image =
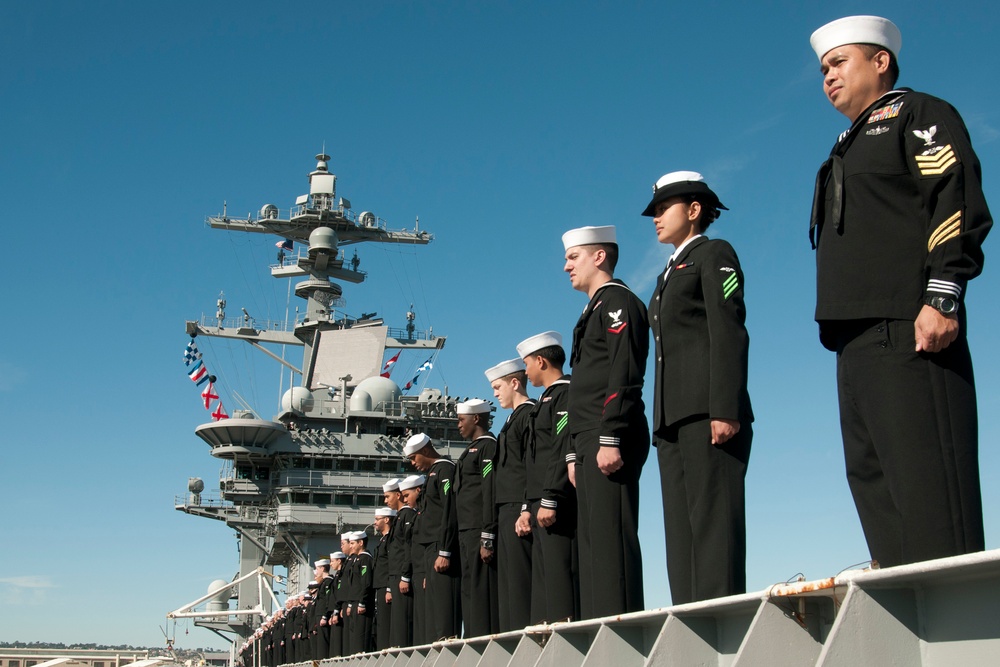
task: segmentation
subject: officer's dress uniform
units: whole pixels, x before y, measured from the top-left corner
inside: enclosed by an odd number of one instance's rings
[[[390,647],[391,627],[391,604],[386,602],[386,592],[392,593],[390,582],[389,551],[389,532],[383,535],[377,535],[378,543],[375,547],[373,584],[375,592],[374,620],[375,630],[375,649],[379,650]],[[390,530],[395,518],[390,516]]]
[[[958,309],[959,337],[938,353],[915,353],[914,321],[928,297],[963,298],[967,282],[982,272],[982,243],[992,224],[981,186],[981,169],[963,122],[953,107],[939,99],[903,88],[886,93],[855,120],[850,130],[841,136],[818,174],[810,235],[817,250],[817,320],[823,345],[837,353],[838,391],[848,479],[872,556],[883,567],[982,550],[984,542],[979,470],[976,401],[964,306]]]
[[[569,424],[569,399],[570,375],[564,375],[545,389],[530,414],[529,448],[527,470],[526,509],[531,512],[533,540],[531,583],[531,620],[532,624],[580,619],[578,568],[576,556],[577,508],[576,493],[568,478],[567,458],[572,448]],[[556,511],[556,523],[546,528],[540,527],[534,519],[540,507]]]
[[[438,459],[428,470],[423,497],[423,508],[414,538],[423,547],[426,588],[424,616],[424,642],[434,641],[441,638],[457,636],[461,623],[460,582],[461,573],[457,523],[453,490],[455,474],[455,462],[445,459]],[[438,556],[449,557],[449,568],[443,573],[437,572],[433,566]],[[415,614],[419,615],[422,610],[416,609]]]
[[[746,592],[745,476],[751,447],[753,414],[747,384],[749,338],[745,325],[744,276],[735,252],[728,242],[698,235],[681,246],[659,278],[649,306],[650,324],[654,340],[656,369],[653,429],[661,476],[668,575],[674,605]],[[739,432],[724,444],[712,445],[711,418],[739,421]]]
[[[390,646],[404,647],[413,645],[413,616],[414,596],[413,591],[417,585],[413,572],[411,557],[411,546],[413,522],[416,516],[416,509],[404,504],[398,511],[397,516],[390,529],[388,547],[390,587],[392,595],[391,614]],[[403,595],[399,589],[400,581],[406,581],[411,587],[410,593]]]
[[[498,612],[499,632],[525,628],[530,622],[531,589],[524,583],[531,580],[531,563],[532,535],[521,537],[516,534],[515,526],[525,499],[526,477],[526,455],[532,409],[535,404],[535,400],[529,399],[514,408],[498,435],[494,479],[494,498],[497,508],[496,553],[498,588]]]
[[[465,637],[484,636],[498,632],[497,589],[496,559],[484,563],[480,554],[481,540],[496,540],[496,506],[493,500],[492,476],[498,441],[492,433],[487,433],[471,442],[458,458],[455,475],[455,502],[459,533],[461,576],[461,607]]]
[[[649,328],[645,305],[619,280],[612,280],[598,288],[575,326],[571,362],[573,373],[569,394],[570,425],[577,462],[578,536],[580,571],[581,616],[591,618],[643,610],[643,597],[641,553],[638,535],[639,477],[650,447],[649,429],[644,413],[642,389],[649,342]],[[600,445],[620,448],[624,466],[606,477],[596,465],[596,456]]]

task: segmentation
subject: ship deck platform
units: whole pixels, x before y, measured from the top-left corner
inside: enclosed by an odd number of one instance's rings
[[[418,667],[644,667],[667,665],[758,666],[772,667],[813,665],[855,667],[891,665],[935,666],[1000,664],[1000,549],[884,569],[850,570],[826,579],[778,584],[754,593],[591,620],[535,626],[492,636],[450,640],[306,663],[313,666]]]

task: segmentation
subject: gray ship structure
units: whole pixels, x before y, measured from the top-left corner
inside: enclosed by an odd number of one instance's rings
[[[176,499],[174,508],[191,515],[221,521],[238,533],[239,569],[233,579],[213,581],[208,594],[168,614],[169,618],[188,618],[237,644],[251,634],[265,616],[279,606],[274,589],[283,584],[289,594],[303,589],[312,578],[312,562],[340,549],[340,533],[370,526],[375,508],[382,505],[382,485],[387,479],[415,472],[401,452],[408,436],[423,431],[436,441],[445,456],[456,456],[464,446],[456,428],[456,398],[439,389],[425,388],[411,396],[382,372],[385,354],[415,349],[432,356],[443,348],[446,339],[429,331],[416,331],[412,306],[403,328],[391,328],[372,312],[353,319],[336,311],[343,303],[341,282],[356,284],[366,281],[356,252],[347,261],[343,246],[371,243],[427,245],[434,237],[422,229],[392,230],[372,212],[354,213],[347,199],[336,199],[336,176],[328,170],[329,155],[319,154],[315,170],[309,174],[309,193],[299,196],[286,218],[270,203],[246,219],[233,219],[224,214],[207,220],[212,229],[270,235],[306,246],[309,250],[287,258],[282,249],[270,275],[282,279],[297,279],[293,293],[306,301],[306,309],[291,322],[258,323],[247,314],[227,320],[225,299],[220,297],[215,316],[186,322],[186,333],[193,338],[214,337],[243,340],[302,379],[282,395],[279,413],[270,421],[249,410],[234,410],[232,416],[198,426],[194,432],[222,464],[218,497],[205,496],[203,480],[190,478],[187,495]],[[293,365],[267,346],[303,347],[302,365]],[[288,580],[273,571],[283,566]]]

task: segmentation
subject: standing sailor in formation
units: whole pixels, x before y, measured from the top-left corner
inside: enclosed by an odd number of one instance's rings
[[[836,20],[816,30],[810,40],[822,67],[824,92],[833,106],[853,123],[838,139],[817,177],[810,233],[817,259],[817,319],[822,345],[837,353],[837,377],[847,476],[872,557],[885,567],[978,551],[985,547],[979,474],[977,409],[972,363],[966,335],[967,283],[981,273],[984,258],[981,246],[993,223],[983,194],[980,164],[960,115],[948,102],[905,88],[895,88],[902,35],[890,20],[872,16],[854,16]]]
[[[578,529],[582,618],[591,618],[637,611],[644,609],[641,552],[638,536],[639,478],[650,447],[649,429],[644,412],[642,389],[649,343],[649,327],[644,303],[621,281],[613,277],[619,253],[614,226],[574,228],[563,235],[565,266],[573,288],[586,294],[589,300],[575,327],[570,361],[573,372],[569,393],[570,426],[577,463],[576,484],[579,507]]]
[[[524,362],[519,358],[503,361],[484,372],[501,408],[512,410],[497,437],[497,457],[494,463],[493,492],[497,515],[496,555],[498,587],[498,617],[499,631],[504,632],[526,627],[530,621],[531,589],[524,583],[531,580],[531,559],[532,537],[530,533],[520,536],[515,529],[525,497],[526,481],[526,457],[529,434],[531,409],[536,403],[527,396],[527,381]]]
[[[378,650],[390,647],[391,625],[391,607],[392,593],[390,577],[389,554],[389,533],[397,515],[397,510],[388,507],[376,508],[374,521],[377,543],[374,556],[375,563],[374,567],[373,584],[375,591],[375,639],[374,646]]]
[[[654,195],[642,215],[653,217],[657,241],[675,247],[664,272],[660,274],[648,309],[655,346],[655,386],[653,432],[658,454],[664,512],[664,531],[672,604],[680,604],[746,592],[745,476],[751,447],[753,415],[747,385],[749,338],[745,325],[744,276],[734,249],[724,240],[707,238],[703,233],[725,208],[699,173],[683,171],[663,175],[654,186]]]
[[[425,636],[413,638],[421,643],[457,636],[461,622],[460,595],[460,574],[457,517],[454,504],[455,463],[441,457],[426,434],[420,433],[409,438],[403,451],[416,468],[426,473],[427,480],[422,495],[421,511],[414,527],[414,542],[422,547],[424,556],[426,604],[424,609],[415,608],[415,616],[424,615]]]
[[[576,465],[571,452],[569,401],[570,376],[563,373],[565,358],[561,335],[552,330],[528,338],[516,346],[526,368],[526,376],[533,386],[544,387],[543,392],[529,414],[526,499],[518,523],[518,532],[533,535],[531,590],[531,623],[543,623],[580,619],[577,550],[576,540],[578,512],[576,494],[571,475]]]
[[[461,570],[461,603],[465,637],[484,636],[498,632],[496,562],[494,558],[497,521],[492,482],[497,446],[496,438],[489,430],[491,422],[491,404],[480,399],[470,399],[457,405],[459,434],[470,443],[457,460],[455,478],[455,504],[458,522]]]
[[[422,602],[423,576],[423,569],[417,569],[417,564],[422,562],[422,554],[418,554],[418,545],[413,543],[413,527],[417,514],[419,494],[425,481],[424,475],[413,475],[398,481],[399,505],[396,521],[391,529],[390,550],[390,569],[398,574],[398,595],[394,595],[392,607],[392,633],[390,646],[413,646],[417,628],[414,613],[417,599]],[[415,595],[419,586],[421,597]],[[423,631],[422,625],[418,630]]]

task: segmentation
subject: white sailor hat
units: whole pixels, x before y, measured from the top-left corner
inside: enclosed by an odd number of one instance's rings
[[[883,47],[898,58],[902,40],[899,28],[888,19],[876,16],[861,15],[841,18],[826,24],[812,33],[810,43],[817,56],[821,61],[825,54],[837,47],[850,44],[872,44]]]
[[[422,486],[426,482],[426,477],[423,475],[412,475],[405,478],[399,482],[399,487],[400,491],[408,490]]]
[[[525,364],[521,358],[515,358],[503,362],[486,370],[485,375],[488,381],[491,383],[501,378],[514,373],[525,370]]]
[[[655,215],[656,204],[675,196],[686,195],[703,195],[703,205],[724,210],[730,210],[721,203],[715,192],[710,189],[700,173],[691,171],[677,171],[663,175],[653,186],[653,197],[641,215],[651,217]]]
[[[356,531],[350,534],[353,536],[349,539],[352,541],[361,541],[366,539],[369,537],[365,531]]]
[[[324,558],[314,562],[314,567],[318,567],[331,565],[330,564],[330,560],[326,558]]]
[[[383,492],[398,491],[399,489],[398,485],[401,480],[398,478],[392,478],[382,485]]]
[[[398,511],[387,507],[380,507],[375,510],[375,516],[377,517],[381,516],[388,517],[393,517],[397,516]]]
[[[403,453],[405,456],[409,456],[419,451],[431,442],[430,438],[424,433],[420,433],[410,437],[403,449]]]
[[[313,581],[308,584],[307,589],[313,589],[318,588],[320,583]],[[307,590],[306,593],[311,592]]]
[[[546,347],[555,346],[562,346],[562,335],[555,331],[547,331],[528,338],[524,340],[516,346],[517,351],[522,359]]]
[[[341,551],[337,551],[330,554],[331,560],[346,560],[346,555]]]
[[[566,231],[563,235],[562,239],[565,251],[571,249],[570,248],[583,245],[602,244],[617,244],[616,237],[616,230],[614,226],[587,226]]]
[[[466,414],[486,414],[491,411],[491,407],[490,403],[484,400],[475,398],[466,401],[458,403],[456,407],[457,414],[461,415]]]
[[[352,532],[348,532],[342,533],[340,536],[341,541],[350,541]]]

